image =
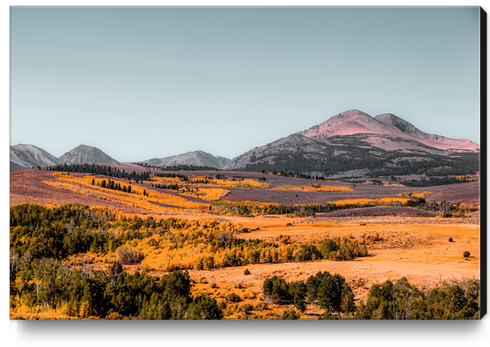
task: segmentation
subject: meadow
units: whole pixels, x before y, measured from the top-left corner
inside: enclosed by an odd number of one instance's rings
[[[11,174],[10,259],[10,315],[12,319],[471,319],[478,318],[480,255],[478,198],[469,194],[476,182],[451,185],[451,191],[445,187],[430,187],[430,191],[396,185],[355,184],[339,182],[320,182],[299,178],[264,175],[259,173],[203,172],[179,172],[179,178],[169,173],[152,173],[148,179],[131,180],[99,175],[33,170],[21,170]],[[448,200],[432,199],[447,194]]]

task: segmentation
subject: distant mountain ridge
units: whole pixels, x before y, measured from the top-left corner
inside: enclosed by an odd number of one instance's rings
[[[403,145],[397,144],[393,149],[393,144],[388,142],[411,142],[415,141],[427,146],[440,150],[447,151],[468,151],[477,152],[480,146],[466,139],[455,139],[449,138],[439,135],[425,133],[414,126],[410,123],[390,113],[378,115],[376,117],[372,117],[365,113],[358,110],[349,110],[332,117],[324,122],[299,133],[304,136],[320,140],[329,143],[329,138],[336,136],[341,136],[361,134],[365,134],[365,140],[374,146],[388,150],[400,149],[403,150]],[[384,143],[378,140],[379,136],[390,140]]]
[[[139,163],[145,163],[151,165],[160,165],[164,166],[183,165],[204,166],[218,168],[220,168],[232,160],[227,158],[219,156],[213,156],[212,154],[202,151],[198,150],[176,155],[160,158],[156,158],[148,159]]]
[[[63,154],[59,159],[62,163],[71,164],[83,164],[87,163],[91,164],[100,163],[115,164],[120,163],[99,149],[95,147],[83,145],[80,145],[70,151]]]
[[[58,165],[62,163],[60,160],[41,148],[32,145],[24,144],[19,144],[14,146],[10,146],[10,159],[11,167],[18,168],[27,168],[40,166],[44,167],[45,166]]]
[[[324,122],[262,146],[254,148],[231,160],[202,151],[194,151],[172,156],[150,159],[138,162],[143,164],[167,166],[185,165],[217,168],[224,170],[257,171],[261,170],[318,175],[331,178],[389,175],[433,174],[437,171],[452,172],[456,170],[462,173],[479,170],[479,145],[465,139],[454,139],[424,132],[401,118],[389,113],[379,115],[373,117],[359,110],[349,110],[332,117]],[[10,147],[10,170],[64,164],[99,163],[117,163],[119,162],[96,147],[81,145],[57,158],[37,146],[20,144]]]
[[[70,164],[118,164],[118,161],[96,147],[84,145],[80,145],[68,152],[57,158],[46,151],[33,145],[19,144],[14,146],[10,146],[10,170],[43,167],[55,165]],[[184,165],[220,168],[231,160],[221,156],[213,156],[212,154],[202,151],[194,151],[177,155],[160,158],[155,158],[139,162],[154,165],[170,166],[175,165]]]
[[[68,152],[64,153],[61,157],[57,158],[45,150],[33,145],[19,144],[14,146],[10,146],[10,170],[22,169],[36,167],[44,167],[56,165],[69,164],[96,163],[115,164],[120,163],[96,147],[80,145]]]

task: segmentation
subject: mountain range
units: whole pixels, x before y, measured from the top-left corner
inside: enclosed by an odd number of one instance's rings
[[[214,156],[211,154],[200,150],[198,151],[193,151],[177,155],[160,158],[155,158],[146,160],[141,162],[143,164],[168,166],[179,165],[190,165],[194,166],[209,167],[220,168],[232,160],[227,158],[219,156]]]
[[[68,152],[57,158],[43,149],[33,145],[23,144],[19,144],[14,146],[10,146],[10,169],[13,170],[37,167],[45,167],[54,165],[73,164],[82,164],[86,163],[93,164],[116,164],[120,162],[95,147],[84,145],[80,145]],[[151,165],[160,165],[164,166],[179,165],[206,166],[208,167],[219,168],[230,161],[230,159],[223,157],[210,154],[203,151],[195,151],[177,155],[160,158],[154,158],[139,162]]]
[[[365,176],[425,174],[436,170],[478,170],[479,154],[480,146],[466,139],[454,139],[421,131],[410,123],[392,114],[384,114],[373,117],[358,110],[349,110],[333,117],[322,123],[262,146],[257,147],[235,158],[223,167],[222,170],[267,171],[316,175],[332,178],[352,178]]]
[[[480,146],[466,139],[454,139],[424,132],[405,120],[389,113],[373,117],[359,110],[349,110],[332,117],[324,122],[262,146],[257,147],[242,154],[231,160],[220,156],[215,156],[202,151],[195,151],[167,157],[148,159],[138,163],[163,166],[182,165],[205,166],[227,170],[250,171],[271,171],[317,175],[333,178],[338,177],[352,177],[386,175],[404,175],[425,173],[436,170],[478,170]],[[81,145],[57,158],[37,146],[20,144],[10,147],[10,156],[11,170],[26,168],[64,164],[97,163],[117,163],[119,162],[95,147]]]

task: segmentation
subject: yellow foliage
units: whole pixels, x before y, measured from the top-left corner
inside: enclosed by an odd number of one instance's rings
[[[405,197],[406,197],[425,198],[427,195],[432,194],[435,192],[423,191],[425,192],[405,192],[400,194],[400,196]]]
[[[283,185],[273,188],[273,190],[285,190],[296,191],[317,192],[322,192],[345,191],[352,191],[351,187],[341,186],[324,185],[318,184],[313,184],[309,185]]]
[[[82,176],[59,175],[59,173],[55,173],[56,181],[44,181],[42,182],[56,188],[68,190],[77,193],[131,206],[133,206],[153,211],[180,211],[184,209],[199,210],[207,209],[210,205],[194,202],[177,195],[162,193],[154,190],[141,187],[135,184],[131,185],[131,193],[107,188],[101,188],[102,181],[108,181],[109,179],[96,177],[88,175]],[[110,180],[117,184],[129,187],[129,182],[113,179]],[[145,190],[147,195],[143,195]]]
[[[265,188],[270,187],[270,183],[259,182],[254,180],[245,180],[237,181],[221,179],[210,179],[209,181],[211,185],[215,185],[220,187],[237,188]]]
[[[217,201],[221,199],[223,197],[231,193],[227,190],[219,188],[200,188],[197,190],[181,192],[179,189],[180,194],[197,198],[209,201]]]
[[[407,198],[387,197],[386,198],[374,199],[349,199],[334,201],[329,201],[328,204],[334,204],[338,206],[347,205],[357,205],[378,204],[397,202],[404,203],[412,199]]]
[[[391,186],[406,187],[402,184],[395,184],[384,182],[383,181],[383,186]]]

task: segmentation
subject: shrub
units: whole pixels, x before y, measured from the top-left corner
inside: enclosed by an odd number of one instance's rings
[[[212,282],[210,282],[209,285],[210,288],[217,288],[217,287],[216,283]]]
[[[267,304],[263,302],[260,302],[256,304],[255,305],[254,309],[259,312],[261,312],[267,309]]]
[[[241,301],[241,300],[240,296],[234,293],[231,293],[227,295],[227,300],[230,302],[237,302]]]
[[[135,248],[130,246],[122,246],[117,249],[115,253],[117,261],[124,265],[135,264],[140,263],[144,258],[144,257],[143,253],[139,251]]]
[[[240,304],[238,308],[239,311],[246,314],[250,312],[251,311],[253,307],[252,305],[247,303],[242,303],[244,304]]]
[[[281,320],[298,320],[299,318],[295,310],[291,309],[287,310],[285,310],[279,318]]]
[[[465,251],[463,254],[464,257],[467,258],[470,256],[470,252],[469,251]]]
[[[249,270],[250,269],[246,269],[244,272],[244,275],[250,275],[251,274]]]
[[[109,314],[108,314],[105,319],[108,320],[121,320],[125,317],[124,316],[117,312],[113,312]]]
[[[445,218],[451,218],[453,216],[452,212],[448,211],[446,211],[444,212],[442,217]]]
[[[243,298],[246,299],[255,299],[256,295],[255,293],[251,292],[246,292],[245,294],[244,292]]]
[[[206,284],[208,283],[207,279],[205,277],[201,277],[200,279],[199,277],[199,283]]]

